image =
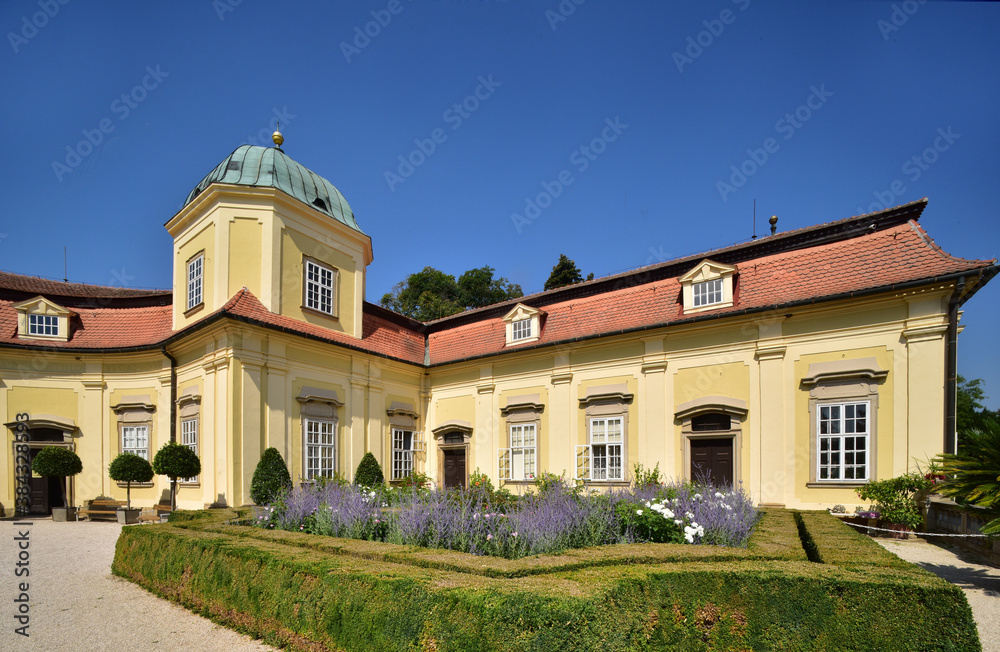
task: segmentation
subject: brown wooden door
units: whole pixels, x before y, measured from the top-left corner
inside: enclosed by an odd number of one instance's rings
[[[29,514],[48,514],[51,512],[50,499],[50,479],[46,477],[35,477],[32,474],[29,480]],[[29,458],[32,462],[40,449],[31,449]]]
[[[690,478],[699,479],[707,475],[718,486],[733,487],[733,438],[721,438],[719,439],[692,439],[690,444],[691,448],[691,463]]]
[[[452,450],[443,450],[444,456],[444,484],[445,488],[464,488],[466,484],[466,455],[464,449]]]

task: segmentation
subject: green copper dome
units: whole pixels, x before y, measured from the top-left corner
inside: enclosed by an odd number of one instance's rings
[[[213,182],[254,187],[270,187],[278,189],[357,231],[361,232],[350,206],[339,190],[328,181],[290,158],[280,148],[242,145],[199,182],[185,200],[185,207]]]

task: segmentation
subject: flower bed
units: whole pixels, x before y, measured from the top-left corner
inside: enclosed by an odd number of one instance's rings
[[[370,488],[334,483],[302,484],[271,505],[257,508],[253,525],[264,528],[450,550],[515,559],[526,556],[607,544],[649,542],[702,544],[745,547],[759,516],[744,491],[722,490],[711,485],[657,484],[606,493],[588,493],[549,477],[538,493],[517,497],[488,488],[436,491],[416,487],[400,489],[385,487]]]

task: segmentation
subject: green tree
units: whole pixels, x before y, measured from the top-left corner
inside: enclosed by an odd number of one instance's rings
[[[465,271],[458,279],[459,299],[465,309],[477,308],[505,301],[523,296],[523,292],[519,284],[512,284],[505,277],[494,278],[494,268],[486,266]]]
[[[40,449],[32,462],[32,471],[44,477],[52,477],[67,478],[82,472],[82,461],[76,453],[66,448],[51,446]],[[69,481],[65,480],[60,484],[63,507],[68,507],[68,489],[66,485]]]
[[[379,305],[417,320],[426,322],[448,316],[470,308],[479,307],[522,296],[520,285],[510,283],[506,278],[493,278],[494,268],[485,266],[464,272],[457,282],[452,275],[431,267],[425,267],[422,271],[412,274],[394,286],[391,292],[384,294]]]
[[[982,402],[988,398],[984,392],[982,379],[968,380],[959,374],[957,378],[956,425],[956,430],[959,435],[959,442],[963,439],[962,434],[970,430],[977,429],[982,430],[987,420],[991,418],[995,419],[997,415],[985,408]]]
[[[935,488],[938,492],[959,502],[969,503],[984,508],[993,519],[982,528],[982,533],[995,535],[1000,534],[1000,423],[991,418],[985,418],[982,427],[969,430],[963,434],[964,445],[958,454],[945,454],[936,459],[946,479]]]
[[[585,280],[592,280],[594,276],[592,272],[584,279],[580,270],[573,260],[569,259],[565,254],[560,254],[558,262],[557,262],[544,285],[544,290],[548,290],[574,284],[579,283]]]
[[[372,487],[384,484],[384,475],[381,467],[374,455],[370,451],[365,453],[357,468],[354,481],[356,485]]]
[[[150,482],[155,474],[152,467],[145,458],[133,453],[122,453],[115,458],[109,466],[109,477],[116,482],[125,482],[127,486],[127,508],[131,508],[130,501],[130,486],[132,482]]]
[[[269,504],[284,490],[291,487],[292,483],[286,464],[278,450],[273,447],[268,447],[264,452],[256,468],[252,479],[250,495],[253,502],[257,505]]]
[[[187,446],[174,442],[167,442],[155,455],[152,466],[155,473],[159,475],[165,475],[171,479],[171,510],[176,510],[176,484],[178,478],[186,478],[198,475],[201,471],[201,464],[197,455]]]

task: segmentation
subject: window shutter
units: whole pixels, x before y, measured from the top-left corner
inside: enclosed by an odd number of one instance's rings
[[[590,480],[590,451],[591,447],[588,445],[576,445],[576,470],[574,479],[586,480]]]
[[[412,450],[415,452],[425,452],[424,435],[423,431],[414,431],[412,438]]]
[[[511,449],[498,449],[498,474],[499,480],[511,480]]]

